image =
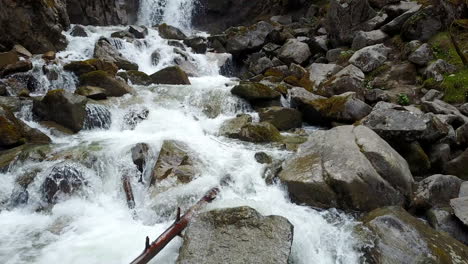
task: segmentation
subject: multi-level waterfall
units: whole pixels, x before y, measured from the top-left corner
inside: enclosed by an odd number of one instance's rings
[[[360,256],[352,239],[353,219],[334,210],[320,211],[292,203],[281,184],[267,185],[262,177],[264,166],[253,159],[255,152],[263,151],[279,159],[292,154],[268,145],[250,144],[218,136],[218,129],[223,121],[239,113],[252,111],[245,102],[229,94],[236,81],[219,75],[219,62],[224,56],[194,54],[188,50],[195,68],[190,86],[170,86],[164,85],[134,86],[136,94],[113,99],[87,110],[99,117],[99,122],[73,136],[56,133],[33,121],[29,115],[20,115],[30,126],[38,128],[52,138],[53,144],[45,149],[31,153],[32,157],[20,157],[7,171],[0,174],[0,262],[7,264],[38,263],[64,263],[77,264],[128,263],[141,252],[145,236],[149,235],[154,238],[173,222],[176,206],[186,208],[228,173],[234,182],[222,190],[220,197],[211,204],[208,209],[248,205],[264,215],[282,215],[294,225],[294,237],[291,263],[299,264],[358,263]],[[189,145],[206,165],[194,181],[158,194],[157,198],[148,191],[148,177],[163,141],[168,139],[179,140]],[[120,41],[119,49],[127,59],[137,63],[143,72],[152,73],[172,63],[177,54],[167,41],[159,37],[157,31],[150,28],[148,36],[132,43]],[[149,25],[164,22],[178,26],[190,33],[190,18],[195,0],[144,0],[141,7],[139,23]],[[82,192],[58,203],[51,208],[44,203],[41,188],[44,178],[54,170],[71,169],[78,171],[85,182]],[[85,38],[72,37],[67,31],[68,48],[58,54],[62,64],[69,61],[92,58],[94,43],[102,36],[109,37],[112,32],[123,29],[119,27],[97,27],[87,26],[89,36]],[[150,145],[150,158],[143,175],[144,183],[139,183],[139,172],[132,163],[130,149],[140,141]],[[61,78],[51,82],[44,80],[36,94],[43,94],[49,89],[62,88],[74,91],[73,76],[56,66]],[[177,238],[151,263],[175,263],[182,238]],[[132,211],[128,209],[121,183],[122,176],[130,176],[135,195],[136,208]],[[147,119],[136,123],[130,118],[140,111],[148,114]],[[17,183],[29,175],[35,175],[25,190]],[[151,55],[156,50],[161,54],[159,63],[151,63]],[[35,70],[43,66],[42,58],[34,61]],[[13,199],[27,195],[27,204]],[[43,73],[37,70],[35,74],[41,80]],[[40,158],[43,154],[53,158]]]

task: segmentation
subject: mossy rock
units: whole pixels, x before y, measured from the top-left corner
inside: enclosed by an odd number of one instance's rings
[[[107,99],[107,97],[106,90],[102,88],[94,86],[81,86],[74,92],[77,94],[95,100],[103,100]]]
[[[112,76],[106,71],[99,70],[84,74],[80,76],[80,86],[92,86],[99,87],[105,90],[107,96],[113,96],[117,97],[122,96],[133,91],[133,89],[129,86],[122,80],[117,79]]]
[[[64,70],[69,71],[74,73],[78,76],[91,72],[96,70],[96,68],[92,65],[83,61],[73,61],[63,66]]]
[[[231,93],[245,99],[249,101],[260,100],[270,100],[280,98],[281,94],[267,86],[263,84],[254,82],[242,82],[235,86],[231,91]]]
[[[139,85],[149,85],[152,81],[151,77],[146,74],[146,73],[138,71],[128,71],[124,72],[119,72],[117,75],[122,78],[126,80],[131,82],[132,84]]]
[[[291,75],[283,79],[284,82],[293,86],[303,87],[304,88],[308,91],[312,92],[314,89],[314,83],[309,79],[309,75],[307,74],[306,74],[301,78],[296,77],[298,76]]]
[[[277,142],[281,141],[282,137],[279,131],[271,124],[267,122],[263,122],[259,123],[249,123],[243,126],[239,134],[239,139],[244,141],[256,143],[260,143]]]
[[[453,74],[444,76],[444,80],[439,84],[445,94],[443,100],[449,103],[463,103],[468,102],[468,67],[462,70]]]
[[[452,43],[449,32],[440,32],[431,38],[428,43],[432,46],[434,54],[437,59],[443,59],[449,63],[459,67],[463,66],[462,60],[457,53],[455,48]],[[468,50],[468,32],[464,32],[455,36],[459,45],[460,45],[460,50],[464,51]],[[465,56],[467,56],[466,53],[465,51]]]
[[[152,83],[157,84],[181,85],[189,85],[191,84],[187,74],[179,67],[177,66],[172,66],[163,69],[151,75],[150,74],[151,81]]]

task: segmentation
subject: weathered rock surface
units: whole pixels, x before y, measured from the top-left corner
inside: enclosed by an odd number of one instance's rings
[[[259,110],[259,116],[261,122],[268,122],[275,126],[279,131],[300,127],[302,126],[302,116],[301,112],[295,109],[290,108],[278,107],[272,106],[274,107],[263,108]]]
[[[279,59],[286,63],[294,63],[301,64],[308,60],[308,58],[312,55],[308,45],[307,44],[296,39],[289,39],[280,49],[278,53]]]
[[[277,128],[268,122],[261,122],[259,123],[248,123],[242,127],[239,133],[235,138],[237,138],[243,141],[251,142],[256,143],[260,143],[277,142],[281,140],[281,135]]]
[[[240,114],[235,118],[227,120],[221,125],[219,134],[223,136],[234,138],[237,138],[243,126],[247,125],[247,124],[252,122],[252,118],[250,115],[244,114]]]
[[[279,216],[262,216],[256,211],[249,207],[238,207],[234,208],[216,210],[203,213],[198,216],[191,221],[184,236],[184,242],[179,252],[179,256],[177,260],[177,264],[189,264],[204,263],[208,264],[223,263],[241,264],[246,263],[261,263],[284,264],[288,263],[293,237],[293,226],[287,219]]]
[[[458,219],[460,219],[467,227],[468,225],[468,196],[464,196],[464,197],[455,198],[450,201],[450,204],[454,211],[454,213]]]
[[[435,7],[427,7],[417,12],[413,15],[403,24],[402,28],[401,33],[404,38],[408,40],[414,40],[427,41],[440,30],[443,26],[439,15]]]
[[[147,160],[149,153],[149,146],[145,143],[139,143],[132,147],[131,150],[131,154],[133,163],[137,166],[137,169],[141,172],[143,172],[147,162]]]
[[[357,67],[351,64],[344,68],[334,75],[327,81],[323,82],[321,86],[317,88],[317,92],[326,96],[330,96],[342,94],[348,92],[355,92],[358,98],[362,100],[364,99],[365,91],[363,85],[365,74]]]
[[[333,207],[352,210],[367,211],[387,205],[403,205],[411,198],[413,179],[406,161],[382,139],[369,129],[363,126],[340,126],[327,131],[320,131],[314,132],[307,142],[302,145],[296,155],[286,161],[279,175],[281,181],[286,184],[293,199],[299,202],[314,206],[326,208]]]
[[[237,85],[231,90],[231,93],[245,99],[249,101],[264,100],[269,100],[278,99],[281,95],[280,93],[263,84],[259,83],[251,82],[241,82]]]
[[[167,39],[184,40],[187,39],[187,36],[179,29],[173,26],[164,23],[158,26],[158,28],[159,34],[162,38]]]
[[[41,101],[34,101],[32,112],[42,120],[53,121],[70,129],[75,132],[79,131],[83,128],[86,115],[86,105],[87,101],[86,97],[74,94],[64,90],[52,90],[47,93]]]
[[[316,63],[312,63],[307,69],[309,72],[309,78],[313,83],[316,87],[317,87],[330,77],[335,74],[341,70],[342,70],[342,67],[332,63],[328,64]],[[327,56],[328,58],[328,54],[327,52]]]
[[[387,59],[390,49],[385,46],[386,45],[380,44],[375,45],[366,47],[356,51],[350,59],[349,62],[358,67],[364,72],[369,72],[377,68],[383,64]]]
[[[126,0],[122,1],[110,0],[102,0],[98,1],[92,0],[66,0],[68,16],[70,17],[70,21],[74,24],[91,25],[101,26],[116,25],[124,25],[136,23],[139,7],[140,0]]]
[[[434,56],[431,47],[426,42],[413,52],[412,52],[408,58],[409,61],[421,66],[427,65],[430,61],[434,59]]]
[[[359,50],[365,47],[373,45],[382,43],[388,38],[387,34],[380,30],[375,30],[371,31],[367,31],[369,32],[361,31],[357,32],[353,40],[352,45],[352,49],[357,50]]]
[[[369,248],[367,254],[368,262],[373,263],[463,263],[468,263],[468,247],[445,233],[437,232],[422,221],[412,216],[403,209],[398,207],[387,207],[374,210],[367,215],[362,219],[365,227],[369,229],[375,236],[374,244],[374,248]]]
[[[269,33],[273,31],[273,26],[266,22],[262,21],[249,27],[244,27],[232,28],[227,31],[226,42],[226,49],[229,53],[236,54],[240,54],[248,51],[252,51],[261,48],[266,42],[266,38]]]
[[[447,162],[444,167],[444,172],[451,175],[455,175],[464,180],[468,180],[468,149],[466,149],[466,150],[453,159]]]
[[[93,86],[101,88],[105,90],[107,96],[112,96],[117,97],[122,96],[133,91],[133,88],[129,86],[126,82],[119,78],[115,78],[106,72],[101,70],[91,72],[81,75],[79,79],[81,86]]]
[[[448,234],[466,245],[468,244],[468,227],[463,225],[463,224],[454,214],[452,208],[448,207],[442,208],[437,208],[429,210],[426,214],[428,219],[429,224],[436,230],[440,232],[444,232]]]
[[[115,63],[120,69],[129,70],[138,70],[138,64],[134,63],[123,57],[123,55],[113,46],[109,40],[105,38],[101,38],[95,45],[94,54],[94,58],[100,59],[104,61]]]
[[[419,183],[412,202],[412,206],[418,209],[429,209],[433,207],[444,207],[449,206],[450,200],[458,197],[461,184],[462,180],[455,176],[447,175],[442,175],[438,174],[426,178]]]

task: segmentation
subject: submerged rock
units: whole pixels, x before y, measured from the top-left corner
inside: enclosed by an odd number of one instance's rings
[[[403,205],[411,199],[413,179],[406,161],[382,139],[371,130],[363,126],[340,126],[327,131],[317,131],[312,134],[307,142],[300,146],[298,153],[290,159],[286,161],[279,175],[281,181],[287,185],[291,196],[295,201],[313,206],[325,208],[335,207],[350,210],[368,211],[380,207],[388,205]]]
[[[79,169],[79,165],[72,163],[64,162],[58,164],[53,167],[50,173],[43,182],[42,187],[44,198],[48,203],[56,203],[60,199],[73,194],[80,190],[86,182],[83,176],[83,172]]]
[[[137,169],[141,172],[143,172],[147,162],[147,160],[149,153],[149,146],[145,143],[139,143],[137,144],[131,148],[131,154],[133,163],[137,166]]]
[[[234,264],[255,263],[287,264],[291,250],[293,235],[293,226],[286,218],[279,216],[263,216],[253,209],[248,207],[238,207],[226,209],[215,210],[200,214],[191,221],[184,236],[184,242],[179,252],[179,256],[177,260],[177,264],[194,264],[203,263],[207,264],[230,263]]]

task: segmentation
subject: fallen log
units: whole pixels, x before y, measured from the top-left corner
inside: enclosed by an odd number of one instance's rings
[[[145,248],[143,252],[134,260],[129,264],[146,264],[158,254],[173,238],[181,234],[197,211],[201,209],[208,203],[214,200],[219,192],[219,188],[214,188],[209,191],[193,206],[182,216],[180,216],[180,208],[178,208],[176,220],[172,225],[153,242],[150,245],[150,241],[149,237],[146,237]]]
[[[135,206],[135,202],[132,188],[130,180],[128,176],[123,176],[122,178],[123,188],[126,195],[127,202],[128,206],[130,209],[134,209]]]

